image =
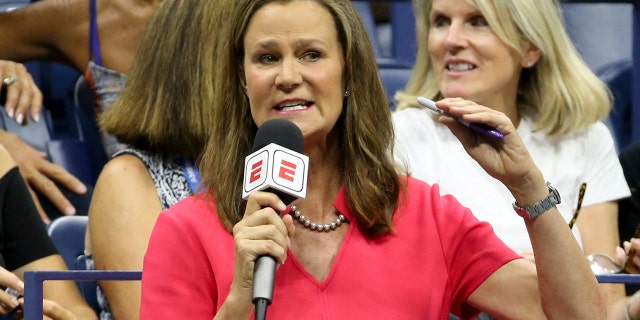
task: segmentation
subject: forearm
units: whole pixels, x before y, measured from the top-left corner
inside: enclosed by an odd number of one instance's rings
[[[33,2],[10,12],[0,13],[0,59],[12,60],[22,62],[34,60],[40,60],[60,62],[76,68],[80,67],[78,58],[88,56],[87,38],[88,30],[88,0],[49,0]]]
[[[529,233],[534,251],[542,306],[548,318],[577,319],[605,319],[606,315],[605,303],[594,275],[588,265],[582,250],[577,243],[559,212],[555,207],[536,218],[525,222]]]
[[[0,13],[0,59],[22,62],[37,59],[43,51],[38,43],[38,37],[42,35],[38,33],[39,25],[43,23],[42,19],[35,17],[33,13],[37,13],[30,5],[12,11]]]
[[[236,295],[232,293],[230,293],[221,307],[215,315],[214,320],[222,320],[231,319],[236,320],[245,319],[249,319],[254,311],[254,305],[250,301],[250,295],[248,296],[245,294],[240,294]]]

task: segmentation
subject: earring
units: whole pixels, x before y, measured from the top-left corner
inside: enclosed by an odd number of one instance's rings
[[[345,91],[344,93],[344,97],[348,97],[349,95],[348,91]]]
[[[527,63],[527,67],[529,68],[533,67],[536,63],[536,61],[534,60],[532,60]]]

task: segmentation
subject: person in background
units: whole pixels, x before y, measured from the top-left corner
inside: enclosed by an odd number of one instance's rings
[[[65,263],[49,237],[36,209],[26,185],[8,151],[0,143],[0,214],[2,223],[0,227],[0,287],[5,288],[10,288],[21,294],[24,292],[24,275],[25,271],[42,270],[67,270]],[[44,315],[53,320],[97,319],[96,315],[83,299],[74,281],[49,281],[44,284],[43,301]],[[6,314],[18,307],[25,308],[23,298],[17,299],[13,297],[6,291],[0,291],[0,314]]]
[[[37,1],[9,12],[0,12],[0,58],[20,62],[35,60],[53,61],[71,66],[84,75],[92,88],[97,100],[96,115],[105,110],[114,102],[123,86],[136,50],[137,40],[149,17],[162,0],[70,0],[68,1]],[[69,173],[61,168],[51,169],[53,165],[38,152],[21,140],[11,137],[12,141],[5,146],[16,160],[30,187],[43,193],[62,214],[76,214],[76,209],[70,201],[71,196],[65,196],[61,190],[67,188],[72,192],[78,194],[87,194],[87,187]],[[103,145],[107,156],[124,147],[112,137],[103,136]],[[12,114],[16,120],[29,118],[18,108]],[[37,114],[32,113],[30,118],[35,119]],[[43,216],[46,223],[50,220]],[[6,133],[2,131],[0,138]],[[36,198],[36,205],[40,206]]]
[[[200,177],[195,165],[213,126],[212,108],[216,78],[213,65],[216,54],[217,28],[224,20],[219,14],[220,1],[183,0],[165,0],[150,19],[148,27],[140,37],[139,48],[124,89],[115,104],[100,117],[99,124],[104,131],[130,147],[119,152],[105,165],[96,184],[89,211],[89,221],[85,244],[89,269],[126,270],[141,270],[144,255],[152,228],[160,212],[197,191]],[[100,281],[98,298],[102,309],[102,319],[139,319],[140,283],[129,281]],[[190,52],[188,60],[184,56],[185,52]]]
[[[214,57],[217,80],[213,108],[215,120],[210,138],[200,163],[204,192],[187,198],[161,213],[155,224],[143,262],[141,319],[177,318],[210,319],[250,319],[255,309],[251,301],[254,263],[257,256],[269,254],[278,261],[273,302],[269,307],[269,319],[446,319],[450,311],[469,318],[482,309],[507,319],[528,318],[603,319],[606,311],[596,281],[578,245],[555,206],[548,206],[542,215],[522,220],[535,244],[536,264],[521,258],[494,235],[489,224],[479,221],[451,196],[440,197],[438,188],[404,175],[393,159],[393,131],[390,110],[378,73],[370,40],[350,1],[338,0],[298,1],[233,0],[226,21],[234,21],[219,32],[222,51]],[[519,205],[528,207],[544,199],[558,199],[528,153],[508,116],[459,99],[450,111],[499,128],[506,137],[497,145],[448,123],[473,158],[491,175],[505,184]],[[304,140],[303,153],[310,158],[306,197],[294,201],[295,211],[271,192],[254,191],[245,202],[241,196],[245,156],[249,155],[257,129],[271,119],[287,119],[300,129]],[[320,230],[305,222],[329,226]],[[291,210],[303,214],[294,221]]]
[[[480,220],[490,222],[496,233],[509,247],[534,261],[532,250],[535,246],[520,219],[514,215],[509,200],[512,196],[500,181],[488,176],[467,152],[468,146],[460,143],[433,111],[417,107],[416,99],[420,96],[436,101],[438,106],[459,116],[456,99],[470,100],[477,104],[473,109],[490,108],[491,112],[502,113],[508,116],[543,175],[556,184],[563,202],[557,207],[568,224],[577,206],[581,184],[586,183],[583,205],[572,231],[582,247],[583,254],[604,253],[614,257],[619,241],[617,219],[618,209],[617,200],[628,196],[629,192],[615,149],[611,133],[603,122],[609,113],[611,103],[608,89],[587,66],[578,54],[565,31],[554,0],[528,1],[415,0],[418,30],[418,59],[405,91],[396,95],[399,111],[392,115],[396,131],[397,159],[407,163],[413,176],[432,184],[438,184],[442,193],[453,195],[464,205],[470,208]],[[625,293],[622,284],[601,284],[601,289],[608,302],[608,319],[624,319]],[[499,140],[488,138],[481,142],[497,146],[503,144]],[[470,123],[478,120],[466,114],[463,118]]]

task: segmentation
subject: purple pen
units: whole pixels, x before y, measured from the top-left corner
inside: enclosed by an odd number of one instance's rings
[[[499,139],[504,139],[504,134],[495,128],[485,124],[481,123],[471,123],[466,121],[461,118],[448,113],[437,107],[434,101],[427,99],[423,97],[418,97],[417,102],[421,105],[433,111],[438,113],[452,118],[456,120],[463,125],[473,130],[491,137]]]

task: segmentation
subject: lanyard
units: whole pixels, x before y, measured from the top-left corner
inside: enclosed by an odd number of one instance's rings
[[[198,188],[201,178],[199,171],[195,165],[194,159],[190,158],[182,158],[178,161],[181,163],[183,172],[193,194],[195,194]]]

